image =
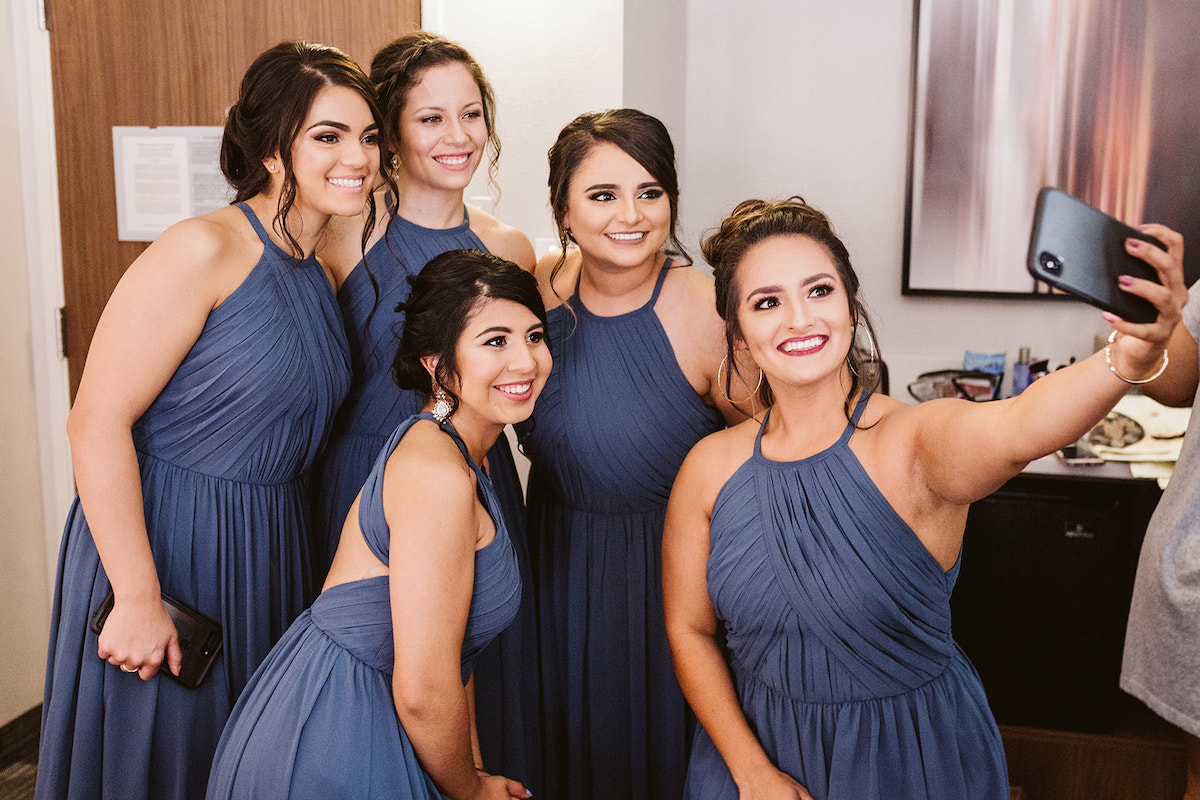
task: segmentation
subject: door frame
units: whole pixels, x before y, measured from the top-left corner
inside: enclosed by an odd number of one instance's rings
[[[41,27],[36,0],[10,0],[13,36],[20,152],[22,165],[20,182],[25,230],[25,255],[28,274],[31,317],[31,342],[37,422],[37,434],[42,492],[43,531],[49,594],[53,595],[63,521],[75,493],[66,423],[70,405],[67,361],[60,353],[57,310],[63,306],[64,293],[54,125],[49,32]]]

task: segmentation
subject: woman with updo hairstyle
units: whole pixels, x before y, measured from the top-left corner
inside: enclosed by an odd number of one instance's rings
[[[691,445],[728,422],[746,418],[721,387],[723,327],[714,309],[713,282],[688,262],[676,235],[679,193],[673,143],[658,119],[630,108],[583,114],[563,128],[549,154],[550,203],[563,248],[548,255],[536,268],[548,312],[556,367],[529,423],[517,429],[531,462],[528,518],[538,592],[543,690],[544,790],[550,797],[677,799],[681,793],[690,729],[687,707],[670,666],[661,607],[660,546],[666,502],[675,473]],[[735,383],[733,397],[751,410],[750,388]]]
[[[531,271],[535,259],[528,237],[483,211],[464,204],[464,191],[481,162],[490,154],[490,171],[495,172],[499,151],[494,93],[477,62],[463,46],[427,31],[413,31],[380,48],[371,62],[371,78],[378,88],[384,128],[392,148],[385,161],[386,171],[395,179],[395,188],[379,187],[377,215],[338,221],[318,253],[334,273],[352,354],[353,384],[336,418],[328,448],[314,472],[311,493],[319,576],[323,576],[335,551],[346,515],[381,449],[396,426],[421,408],[421,395],[392,383],[390,369],[405,316],[395,309],[408,298],[409,281],[432,257],[451,249],[476,249],[501,256]],[[538,794],[538,682],[528,659],[537,649],[533,596],[528,592],[519,617],[478,661],[475,687],[481,712],[480,734],[486,766],[521,778]],[[485,464],[499,495],[527,585],[530,581],[524,518],[523,493],[507,437],[500,437]]]
[[[114,290],[97,327],[68,424],[78,495],[66,522],[58,569],[41,734],[36,797],[202,798],[214,750],[232,704],[274,642],[305,606],[311,573],[304,477],[320,451],[350,381],[349,351],[331,279],[312,253],[331,217],[363,215],[378,177],[381,137],[372,84],[351,58],[331,47],[287,41],[262,53],[248,69],[227,120],[221,151],[222,168],[238,194],[235,205],[172,225],[130,266]],[[179,634],[165,597],[218,623],[220,651],[206,677],[195,673],[192,659],[206,644]]]
[[[454,250],[435,257],[412,281],[402,338],[392,366],[397,384],[422,398],[420,412],[401,423],[387,441],[350,512],[323,591],[272,651],[237,704],[218,749],[209,786],[208,800],[240,798],[387,798],[391,800],[506,800],[530,796],[524,784],[484,772],[476,732],[476,715],[469,681],[477,654],[518,614],[522,594],[520,572],[498,496],[482,462],[506,425],[527,418],[551,368],[551,357],[544,338],[545,312],[534,277],[505,259],[475,250]]]
[[[1157,224],[1142,228],[1167,244],[1166,251],[1129,239],[1125,249],[1155,269],[1161,282],[1122,278],[1122,288],[1155,304],[1159,317],[1151,324],[1132,324],[1106,312],[1102,316],[1118,333],[1109,349],[1037,381],[1015,398],[983,403],[945,398],[913,406],[871,391],[866,365],[879,358],[849,255],[824,214],[795,196],[783,201],[743,201],[702,243],[714,270],[718,308],[726,322],[728,347],[746,351],[763,374],[763,394],[770,404],[763,416],[713,434],[696,445],[683,463],[671,493],[663,545],[666,627],[680,684],[699,720],[683,796],[689,800],[786,799],[1007,800],[1009,788],[1001,738],[978,675],[952,636],[950,607],[969,504],[992,493],[1032,461],[1076,440],[1101,419],[1133,383],[1154,379],[1165,365],[1164,348],[1185,304],[1181,236]]]

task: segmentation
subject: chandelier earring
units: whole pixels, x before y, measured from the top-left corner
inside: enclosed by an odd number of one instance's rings
[[[449,419],[453,412],[453,407],[445,391],[439,387],[434,394],[434,399],[435,403],[432,411],[432,415],[438,423],[444,423]]]
[[[398,171],[401,163],[400,158],[397,154],[393,154],[389,162],[390,171],[394,173]]]
[[[758,382],[748,397],[742,400],[735,400],[728,395],[726,388],[726,383],[722,378],[722,373],[726,368],[728,360],[728,353],[723,358],[719,365],[716,378],[720,390],[722,394],[728,401],[736,406],[752,402],[758,395],[764,379],[764,374],[760,367]]]

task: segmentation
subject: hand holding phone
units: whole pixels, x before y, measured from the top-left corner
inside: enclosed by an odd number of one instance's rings
[[[1124,240],[1131,238],[1144,240],[1166,251],[1166,246],[1158,239],[1129,226],[1074,197],[1051,187],[1043,187],[1038,195],[1026,267],[1033,277],[1133,323],[1155,322],[1158,312],[1154,305],[1142,298],[1121,290],[1118,284],[1119,275],[1129,275],[1160,283],[1156,270],[1144,261],[1127,253]]]
[[[182,665],[178,677],[163,664],[160,672],[189,688],[197,688],[208,675],[222,650],[222,630],[220,624],[163,592],[162,602],[176,628],[179,644],[183,657]],[[115,599],[111,588],[89,620],[89,628],[99,636],[114,605]]]

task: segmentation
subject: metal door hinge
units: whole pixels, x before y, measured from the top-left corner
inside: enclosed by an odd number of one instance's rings
[[[68,357],[67,336],[67,315],[65,307],[60,307],[55,309],[56,323],[56,341],[59,357],[64,359]]]

